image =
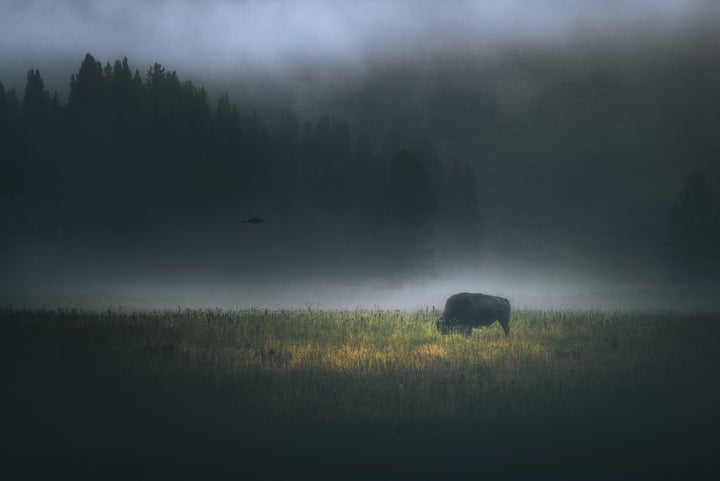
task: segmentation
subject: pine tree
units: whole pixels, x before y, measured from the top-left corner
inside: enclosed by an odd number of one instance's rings
[[[391,162],[390,176],[382,203],[383,230],[388,241],[391,261],[397,263],[403,271],[421,270],[427,268],[433,249],[433,217],[436,207],[436,200],[429,186],[429,181],[423,165],[414,154],[400,150],[393,158]]]
[[[19,121],[21,109],[20,104],[20,100],[15,89],[10,89],[5,94],[6,127],[8,136],[12,139],[19,132]]]
[[[451,247],[466,250],[479,250],[482,234],[481,208],[477,193],[476,179],[469,165],[455,159],[451,163],[442,198],[443,225]]]
[[[68,104],[68,110],[73,116],[80,117],[85,117],[85,121],[92,122],[97,120],[96,116],[98,111],[102,111],[106,106],[107,79],[101,63],[94,58],[90,53],[87,53],[82,62],[78,74],[71,77],[70,90]]]
[[[21,105],[21,109],[20,120],[26,132],[32,131],[36,134],[41,130],[46,128],[50,118],[51,110],[51,102],[49,93],[44,87],[44,83],[39,70],[29,69],[27,76],[27,80]]]
[[[717,275],[720,264],[720,215],[714,189],[708,184],[703,172],[695,172],[687,177],[683,190],[679,193],[671,210],[668,222],[669,251],[672,264],[672,274],[675,280],[694,282],[706,281]]]
[[[3,135],[3,132],[9,122],[8,115],[8,111],[6,95],[3,83],[0,80],[0,135]]]

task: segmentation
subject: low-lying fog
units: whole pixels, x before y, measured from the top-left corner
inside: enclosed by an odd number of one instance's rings
[[[460,292],[479,292],[507,297],[515,309],[561,309],[711,311],[720,309],[720,298],[716,297],[717,286],[678,286],[664,283],[660,274],[650,271],[646,276],[630,275],[613,277],[607,274],[595,277],[566,270],[529,272],[521,269],[504,269],[495,267],[491,269],[441,272],[422,278],[402,280],[307,280],[302,277],[231,280],[204,278],[190,279],[180,276],[176,279],[128,278],[101,278],[101,274],[59,279],[35,280],[6,287],[3,291],[3,304],[15,307],[46,308],[72,308],[98,310],[122,308],[127,310],[142,309],[213,308],[230,309],[314,309],[341,310],[361,308],[378,309],[441,309],[449,295]]]

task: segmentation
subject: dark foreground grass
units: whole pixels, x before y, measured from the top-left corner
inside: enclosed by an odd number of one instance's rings
[[[2,437],[3,466],[15,478],[143,479],[147,478],[298,479],[714,479],[720,422],[720,316],[703,314],[560,311],[522,311],[512,314],[510,337],[505,339],[499,326],[475,330],[472,337],[438,335],[431,312],[355,311],[344,312],[187,310],[148,312],[5,311],[0,311],[3,386]]]

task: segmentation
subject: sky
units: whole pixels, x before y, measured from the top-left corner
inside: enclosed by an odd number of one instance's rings
[[[21,92],[28,68],[40,68],[47,87],[66,97],[69,80],[87,51],[103,62],[125,57],[142,73],[158,61],[184,79],[207,87],[212,100],[225,90],[244,107],[257,108],[272,120],[283,107],[311,120],[326,112],[350,121],[354,134],[363,131],[381,144],[393,128],[408,136],[430,135],[443,162],[458,157],[473,163],[488,224],[486,266],[482,271],[439,269],[433,276],[396,287],[380,282],[366,286],[345,273],[340,283],[319,273],[315,283],[297,290],[298,277],[265,278],[249,287],[246,278],[219,281],[212,273],[144,274],[139,279],[126,272],[110,281],[86,266],[63,277],[62,248],[40,244],[15,246],[2,254],[15,262],[13,283],[0,283],[6,298],[18,304],[80,304],[97,306],[112,303],[157,307],[180,304],[249,305],[403,306],[440,305],[444,297],[457,290],[478,290],[507,295],[522,305],[649,307],[660,299],[672,306],[657,259],[662,242],[649,242],[664,235],[664,220],[685,175],[695,169],[705,169],[711,181],[720,182],[717,159],[720,152],[716,131],[720,101],[715,88],[720,80],[720,2],[712,0],[562,0],[398,1],[106,0],[3,0],[0,4],[0,82]],[[498,128],[487,128],[482,97],[492,95]],[[596,96],[608,95],[607,112]],[[577,140],[578,130],[591,140]]]
[[[653,28],[678,28],[688,22],[711,18],[718,10],[716,2],[700,0],[588,0],[580,2],[565,0],[493,0],[440,2],[423,0],[369,1],[347,1],[161,0],[150,2],[135,0],[5,0],[0,5],[0,60],[4,70],[50,67],[78,62],[88,50],[101,59],[129,58],[141,66],[159,61],[187,74],[200,70],[221,76],[230,73],[253,71],[271,72],[283,75],[308,66],[331,65],[362,70],[367,62],[421,56],[452,46],[481,44],[485,47],[510,42],[532,43],[554,41],[571,41],[576,37],[610,36],[619,31]]]

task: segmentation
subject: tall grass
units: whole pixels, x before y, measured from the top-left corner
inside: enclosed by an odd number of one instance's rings
[[[555,479],[618,479],[647,474],[697,476],[718,447],[720,387],[720,322],[717,316],[664,312],[514,311],[508,338],[498,324],[474,331],[470,337],[439,334],[435,328],[435,313],[367,310],[330,311],[296,310],[292,311],[180,309],[171,311],[131,311],[117,309],[100,312],[0,309],[0,352],[5,388],[4,450],[20,461],[19,473],[34,465],[44,479],[58,465],[71,472],[91,459],[106,470],[129,467],[123,476],[137,478],[136,465],[158,466],[152,476],[167,475],[168,465],[177,466],[176,474],[187,474],[187,462],[196,461],[196,477],[206,477],[209,464],[223,462],[228,474],[255,472],[249,477],[267,479],[269,467],[282,479],[315,478],[323,470],[328,478],[386,479],[388,470],[372,471],[378,466],[393,466],[391,479],[477,479],[478,471],[525,479],[542,473]],[[47,464],[21,461],[39,455],[52,458]],[[627,476],[617,475],[620,465],[633,466]]]
[[[101,313],[66,311],[3,312],[2,324],[30,332],[37,340],[45,336],[74,349],[90,349],[113,374],[120,371],[141,382],[183,390],[199,389],[216,394],[216,408],[226,415],[257,420],[342,418],[396,420],[407,418],[459,421],[526,414],[540,408],[571,411],[578,398],[597,404],[619,393],[640,393],[667,388],[694,375],[695,360],[709,353],[702,337],[719,333],[713,317],[671,313],[609,313],[589,311],[518,311],[511,318],[511,336],[505,339],[499,325],[474,330],[471,337],[439,335],[434,326],[434,314],[427,312],[352,310],[348,311],[180,310],[130,312],[120,309]]]

